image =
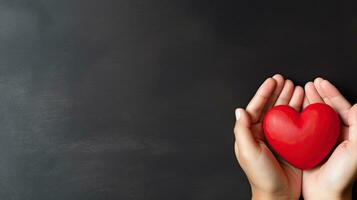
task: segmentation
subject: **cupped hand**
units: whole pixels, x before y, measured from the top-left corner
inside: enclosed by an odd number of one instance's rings
[[[296,168],[276,157],[269,149],[264,140],[261,124],[263,116],[267,109],[275,105],[289,105],[300,111],[304,98],[304,92],[303,88],[299,86],[295,87],[292,81],[286,80],[280,75],[276,75],[271,78],[268,78],[260,87],[245,109],[240,108],[236,110],[236,115],[237,121],[234,129],[235,137],[235,153],[238,161],[245,173],[250,183],[252,190],[252,199],[298,199],[301,192],[301,185],[302,171]]]
[[[341,135],[339,143],[327,161],[320,166],[311,170],[303,171],[302,188],[302,192],[305,199],[352,199],[352,195],[351,193],[354,180],[355,181],[357,173],[357,104],[352,106],[330,82],[321,78],[316,78],[314,82],[310,82],[306,84],[305,89],[306,96],[304,102],[304,107],[312,103],[325,103],[333,107],[340,117],[342,122]]]

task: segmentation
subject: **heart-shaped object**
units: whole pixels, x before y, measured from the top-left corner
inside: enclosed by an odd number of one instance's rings
[[[267,141],[272,149],[282,158],[294,166],[301,169],[307,169],[312,168],[319,164],[329,153],[334,148],[340,133],[340,121],[336,112],[328,105],[320,103],[316,103],[308,106],[300,113],[297,112],[291,107],[283,105],[275,106],[268,111],[264,117],[262,126]]]

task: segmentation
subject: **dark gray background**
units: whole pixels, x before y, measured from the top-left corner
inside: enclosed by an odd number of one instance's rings
[[[357,21],[356,6],[345,1],[267,2],[230,0],[226,1],[160,0],[0,0],[0,11],[0,200],[47,200],[162,199],[249,199],[250,188],[244,175],[234,158],[232,129],[234,121],[234,107],[245,106],[263,80],[267,77],[279,72],[301,85],[319,75],[332,80],[352,102],[356,102]]]

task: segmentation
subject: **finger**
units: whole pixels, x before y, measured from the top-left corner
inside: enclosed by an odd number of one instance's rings
[[[307,98],[305,93],[303,103],[303,109],[305,109],[310,103]]]
[[[295,109],[296,111],[300,111],[304,98],[304,91],[302,87],[300,86],[296,86],[294,90],[293,94],[289,103],[289,105]]]
[[[323,91],[331,103],[333,108],[338,112],[342,119],[345,124],[349,124],[348,119],[348,111],[351,107],[351,105],[342,95],[335,86],[328,81],[327,80],[323,80],[320,84]]]
[[[294,85],[292,81],[287,79],[285,82],[284,86],[281,93],[278,98],[275,104],[276,105],[287,105],[289,102],[293,94],[294,90]]]
[[[251,128],[251,120],[249,114],[243,109],[239,108],[235,110],[236,116],[236,120],[237,118],[236,124],[234,130],[236,142],[237,147],[239,152],[243,151],[246,152],[257,153],[258,151],[259,146],[256,140],[255,140],[250,128]]]
[[[348,121],[350,126],[349,135],[349,140],[353,142],[356,146],[357,144],[357,104],[354,104],[350,110],[349,109],[348,116]]]
[[[321,86],[321,82],[325,79],[323,79],[320,77],[316,78],[314,81],[314,85],[317,91],[325,103],[331,106],[332,106],[332,103],[331,102],[324,92]]]
[[[275,103],[282,90],[284,86],[284,83],[285,81],[283,76],[279,74],[277,74],[272,77],[276,82],[276,86],[274,91],[265,108],[265,110],[267,110],[272,107]]]
[[[312,82],[308,82],[307,84],[306,82],[305,89],[305,93],[307,98],[310,103],[310,104],[317,103],[324,103],[324,102],[319,94],[316,89],[313,83]]]
[[[262,115],[262,112],[267,103],[276,87],[276,81],[271,78],[267,78],[257,91],[255,95],[249,103],[246,108],[246,110],[249,114],[251,117],[252,123],[255,123],[259,121]]]

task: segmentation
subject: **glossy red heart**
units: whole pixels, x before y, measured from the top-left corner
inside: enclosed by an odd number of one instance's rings
[[[340,133],[340,121],[336,112],[328,105],[320,103],[316,103],[308,106],[300,113],[297,112],[291,107],[283,105],[275,106],[268,111],[264,117],[262,126],[267,141],[272,149],[282,158],[294,166],[301,169],[307,169],[312,168],[319,164],[329,153],[334,148]]]

